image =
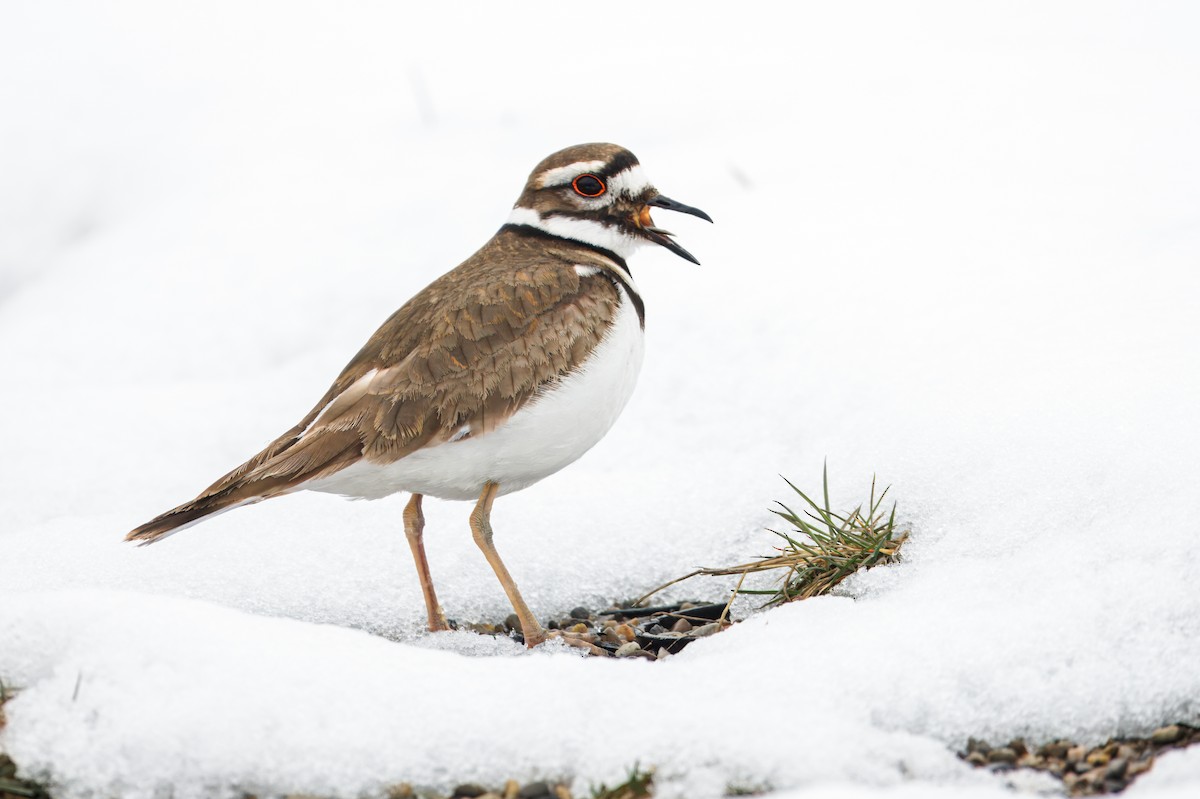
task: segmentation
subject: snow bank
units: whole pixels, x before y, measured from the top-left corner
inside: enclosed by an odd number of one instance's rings
[[[648,9],[596,41],[588,10],[548,5],[524,14],[480,4],[468,29],[439,9],[127,5],[70,9],[39,3],[1,11],[0,367],[7,376],[0,426],[0,678],[22,687],[0,741],[24,769],[55,781],[58,795],[299,791],[350,796],[400,780],[432,785],[552,775],[611,782],[635,761],[658,765],[668,795],[717,796],[732,782],[827,795],[998,794],[1000,780],[965,769],[951,753],[967,736],[1099,739],[1199,718],[1200,607],[1194,477],[1200,448],[1196,253],[1200,252],[1197,65],[1194,10],[1143,5],[840,7],[730,20],[724,5]],[[777,474],[812,487],[827,456],[838,503],[858,501],[873,472],[890,485],[914,534],[903,564],[857,577],[842,595],[765,613],[664,663],[598,662],[461,634],[430,637],[400,524],[401,498],[365,504],[306,494],[237,510],[146,550],[120,544],[124,531],[191,495],[299,418],[376,325],[415,290],[471,252],[499,225],[531,166],[552,149],[584,140],[613,140],[633,148],[663,192],[711,212],[718,224],[670,220],[701,268],[653,251],[631,263],[648,305],[647,359],[638,392],[611,435],[573,468],[496,505],[497,544],[537,614],[630,596],[695,567],[745,560],[770,549],[768,505],[788,493]],[[466,530],[467,505],[427,502],[429,558],[446,611],[460,620],[503,619],[508,604]],[[1194,768],[1172,767],[1176,777],[1134,786],[1140,796],[1168,795],[1200,785]],[[676,588],[674,595],[721,596],[725,583]]]

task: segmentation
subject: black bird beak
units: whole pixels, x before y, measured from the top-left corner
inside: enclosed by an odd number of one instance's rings
[[[660,194],[646,202],[646,206],[639,216],[638,220],[643,231],[649,239],[685,259],[699,265],[699,261],[671,238],[673,234],[666,230],[655,227],[649,213],[649,206],[685,213],[712,222],[711,217],[700,209],[678,202]]]

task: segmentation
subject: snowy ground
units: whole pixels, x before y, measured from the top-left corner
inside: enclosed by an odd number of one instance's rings
[[[401,780],[427,785],[571,775],[578,785],[619,778],[633,762],[657,766],[665,795],[719,796],[727,785],[768,784],[790,796],[1003,796],[1002,780],[963,767],[952,753],[967,737],[1095,740],[1200,718],[1200,550],[1195,547],[1200,259],[1200,14],[1189,4],[821,4],[776,11],[711,4],[475,6],[464,20],[435,4],[16,4],[0,9],[0,442],[0,679],[25,689],[10,705],[0,747],[64,797],[291,791],[352,796]],[[770,548],[768,505],[787,494],[778,474],[815,487],[827,456],[838,502],[855,499],[877,471],[914,531],[905,563],[856,579],[850,596],[822,598],[762,614],[663,663],[599,661],[462,634],[423,636],[421,600],[400,528],[401,497],[368,504],[303,494],[230,513],[147,550],[121,544],[126,530],[187,498],[301,417],[375,326],[414,291],[470,253],[500,224],[531,166],[553,149],[595,139],[630,146],[665,193],[708,210],[718,223],[663,218],[704,266],[648,251],[631,262],[648,304],[648,352],[639,391],[611,435],[574,467],[496,505],[497,543],[535,610],[544,616],[637,593],[695,567],[745,560]],[[428,502],[429,551],[443,604],[457,619],[502,619],[509,607],[465,528],[468,505]],[[1200,756],[1168,755],[1130,797],[1191,796],[1200,786]]]

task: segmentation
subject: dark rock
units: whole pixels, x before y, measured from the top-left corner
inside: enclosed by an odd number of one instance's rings
[[[1122,758],[1118,758],[1109,762],[1105,772],[1105,776],[1107,780],[1123,781],[1128,771],[1128,761]]]
[[[1017,759],[1018,755],[1014,750],[1008,747],[999,747],[992,750],[987,754],[987,758],[990,763],[1000,763],[1013,764]]]
[[[570,611],[570,618],[578,620],[586,620],[590,618],[591,614],[587,608],[581,607],[576,607]]]
[[[538,781],[526,784],[519,790],[518,795],[521,799],[544,799],[554,796],[551,787],[545,782]]]
[[[1069,749],[1069,745],[1061,741],[1055,741],[1043,745],[1037,750],[1037,754],[1043,757],[1065,760]]]
[[[452,794],[453,799],[474,799],[487,793],[486,789],[476,784],[471,784],[462,784],[454,788]]]
[[[989,752],[991,748],[986,741],[978,740],[980,739],[969,738],[967,745],[967,752],[979,752],[985,755]]]

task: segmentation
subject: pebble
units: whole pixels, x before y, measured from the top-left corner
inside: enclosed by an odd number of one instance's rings
[[[1128,771],[1129,762],[1123,758],[1117,758],[1110,762],[1105,772],[1106,779],[1120,781],[1124,780]]]
[[[517,796],[521,799],[545,799],[553,796],[552,790],[547,783],[538,781],[526,784],[518,792]]]
[[[1154,730],[1150,737],[1151,742],[1157,745],[1165,745],[1174,743],[1184,736],[1183,730],[1181,726],[1177,725],[1171,725]]]
[[[452,792],[452,799],[457,799],[461,797],[465,799],[475,799],[488,793],[487,789],[476,784],[471,783],[467,783],[456,786]]]
[[[585,620],[591,618],[591,613],[587,608],[581,607],[576,607],[570,611],[569,616],[574,619]]]
[[[722,629],[722,625],[718,621],[692,629],[692,635],[699,637],[707,636],[720,631]]]
[[[629,642],[622,644],[615,652],[616,657],[630,657],[642,651],[641,646],[635,641],[629,641]]]
[[[990,751],[987,756],[987,762],[1012,764],[1016,761],[1018,756],[1014,749],[1007,747],[999,747]]]
[[[1058,759],[1066,759],[1069,746],[1065,743],[1060,741],[1055,741],[1042,746],[1037,750],[1037,754],[1043,757]]]
[[[670,631],[677,633],[686,633],[692,630],[693,628],[690,622],[687,619],[679,618],[672,627]]]

